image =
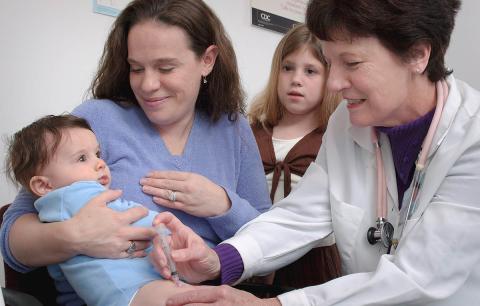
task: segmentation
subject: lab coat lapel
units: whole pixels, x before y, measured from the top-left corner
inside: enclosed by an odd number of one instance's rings
[[[412,216],[412,219],[419,218],[427,207],[441,183],[447,174],[455,158],[451,158],[447,152],[459,145],[460,140],[465,137],[463,130],[451,129],[450,128],[458,113],[462,99],[458,90],[453,76],[449,76],[447,80],[449,87],[449,94],[442,113],[441,119],[434,137],[432,148],[428,155],[428,162],[423,183],[418,198],[418,205],[416,210]],[[442,150],[444,153],[440,155],[436,155],[437,150]],[[446,139],[447,133],[451,135]],[[440,148],[440,143],[443,146]]]
[[[458,112],[460,104],[462,100],[456,84],[455,80],[452,75],[447,78],[447,82],[449,89],[447,100],[445,102],[444,107],[438,127],[433,139],[432,147],[427,157],[431,158],[439,147],[441,143],[444,139]]]
[[[388,205],[387,209],[387,218],[391,220],[393,218],[389,217],[392,211],[398,212],[399,203],[398,202],[398,193],[396,179],[396,174],[390,145],[388,137],[382,133],[380,135],[380,139],[382,155],[385,172],[387,189],[390,198],[386,203],[392,203],[392,205]]]
[[[370,127],[356,127],[350,124],[349,122],[349,125],[348,130],[354,142],[356,143],[363,149],[374,154],[373,144],[372,144],[370,132]]]
[[[397,190],[395,170],[389,140],[384,134],[380,134],[380,144],[385,172],[388,196],[387,203],[393,203],[387,209],[387,214],[391,212],[392,208],[398,212],[398,194]],[[373,165],[376,170],[375,159],[375,155],[370,132],[371,127],[357,127],[350,125],[349,128],[349,132],[354,142],[358,144],[363,149],[364,149],[370,153]]]

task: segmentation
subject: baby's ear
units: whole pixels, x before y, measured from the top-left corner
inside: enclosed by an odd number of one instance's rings
[[[30,183],[30,188],[34,194],[35,194],[40,197],[45,195],[52,190],[52,187],[47,177],[43,176],[35,176],[31,178]]]

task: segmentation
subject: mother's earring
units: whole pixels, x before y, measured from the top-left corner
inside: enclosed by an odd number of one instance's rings
[[[207,82],[206,76],[202,76],[203,80],[203,84],[207,84],[208,80]]]

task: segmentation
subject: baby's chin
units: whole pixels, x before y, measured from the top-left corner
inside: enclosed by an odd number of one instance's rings
[[[109,189],[110,187],[110,179],[107,183],[103,183],[99,182],[105,189]]]
[[[108,175],[104,175],[98,179],[97,178],[97,182],[103,186],[107,189],[109,189],[111,181],[111,177]]]

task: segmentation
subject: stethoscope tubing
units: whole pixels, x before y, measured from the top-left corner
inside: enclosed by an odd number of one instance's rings
[[[440,121],[446,99],[448,95],[448,86],[444,79],[436,83],[437,97],[437,106],[429,129],[422,145],[422,149],[419,155],[418,160],[416,163],[414,175],[412,182],[412,190],[404,220],[404,225],[400,234],[399,239],[403,233],[403,229],[406,223],[414,214],[417,208],[417,198],[423,183],[427,160],[429,150],[430,151],[434,136]]]
[[[401,237],[406,223],[411,217],[416,210],[417,198],[418,195],[423,182],[424,172],[426,168],[427,158],[432,145],[433,139],[438,127],[441,117],[446,99],[448,95],[448,86],[445,80],[441,80],[436,83],[436,107],[432,121],[428,130],[415,164],[415,169],[412,181],[412,189],[401,233],[398,237],[399,241]],[[377,172],[377,207],[376,211],[377,215],[377,225],[381,219],[383,222],[387,222],[387,191],[385,174],[382,155],[377,133],[374,127],[372,127],[371,137],[375,152]]]

